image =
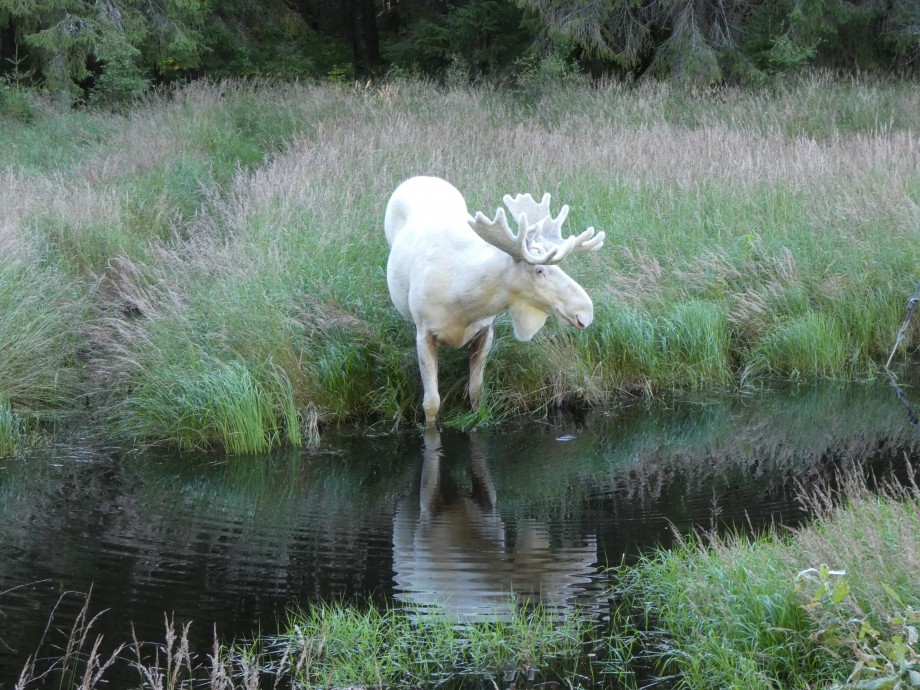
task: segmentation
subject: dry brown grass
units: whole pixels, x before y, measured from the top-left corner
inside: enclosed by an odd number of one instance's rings
[[[141,690],[179,690],[197,687],[213,690],[258,690],[262,688],[292,687],[294,680],[310,664],[311,646],[293,641],[277,649],[261,650],[261,641],[224,644],[220,642],[215,629],[213,645],[209,654],[192,648],[190,641],[191,622],[177,623],[174,618],[164,615],[164,642],[140,641],[134,633],[130,642],[111,643],[97,632],[106,611],[91,616],[91,593],[83,596],[83,604],[62,647],[57,649],[47,637],[58,609],[52,612],[46,632],[34,654],[27,659],[12,690],[24,690],[39,687],[68,687],[74,690],[97,690],[125,682],[126,678],[133,675],[137,680],[129,686]]]

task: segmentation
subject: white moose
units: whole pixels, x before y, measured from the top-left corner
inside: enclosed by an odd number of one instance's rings
[[[551,312],[564,324],[583,329],[593,321],[593,303],[583,288],[556,265],[570,253],[592,251],[601,248],[605,233],[589,228],[579,235],[562,239],[560,231],[569,209],[565,204],[556,218],[551,218],[549,193],[538,204],[530,195],[504,196],[504,202],[520,227],[517,236],[509,229],[504,210],[498,207],[494,221],[479,212],[472,218],[461,193],[449,183],[436,177],[413,177],[400,184],[389,199],[385,215],[385,233],[390,249],[387,271],[388,290],[398,312],[416,325],[416,341],[424,394],[423,405],[427,427],[434,427],[440,403],[437,380],[437,347],[443,345],[457,348],[468,344],[470,365],[469,396],[473,410],[478,408],[485,363],[493,338],[493,325],[498,313],[509,310],[516,339],[527,342],[540,330]]]

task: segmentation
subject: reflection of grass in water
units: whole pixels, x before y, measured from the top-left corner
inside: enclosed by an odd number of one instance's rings
[[[838,467],[847,467],[898,449],[915,452],[919,440],[904,420],[904,412],[890,387],[884,384],[864,385],[830,383],[728,397],[685,397],[669,403],[620,409],[615,415],[591,417],[583,428],[562,424],[522,444],[517,435],[482,434],[482,442],[503,504],[537,502],[550,505],[558,498],[563,487],[599,487],[629,483],[632,488],[659,484],[661,480],[678,475],[692,482],[716,481],[732,473],[778,483],[817,469],[831,461]],[[571,431],[578,439],[563,445],[554,439],[563,431]]]
[[[838,470],[866,466],[880,461],[898,463],[906,452],[913,458],[920,450],[920,440],[905,420],[904,411],[888,384],[859,385],[831,383],[787,387],[783,390],[757,392],[741,397],[687,397],[667,405],[657,404],[620,410],[615,416],[591,418],[581,429],[566,424],[522,442],[520,435],[483,434],[483,443],[503,514],[547,518],[578,525],[583,511],[590,510],[585,495],[615,494],[634,505],[659,502],[664,495],[703,495],[741,488],[754,500],[781,492],[788,497],[794,482],[805,476],[825,476]],[[702,517],[684,518],[675,506],[669,518],[680,524],[692,525]],[[747,526],[749,518],[724,514],[719,521]],[[573,442],[561,443],[554,439],[564,431],[578,436]]]
[[[143,499],[155,503],[162,501],[183,505],[186,509],[204,514],[217,508],[235,515],[285,523],[306,509],[315,514],[353,512],[358,505],[378,505],[399,493],[412,478],[406,472],[415,468],[412,463],[404,463],[401,449],[403,442],[399,437],[382,437],[371,443],[364,436],[354,439],[330,440],[323,448],[304,450],[276,450],[269,454],[242,456],[210,456],[210,463],[202,464],[199,457],[190,463],[186,454],[128,458],[123,469],[131,484],[143,488],[138,493]]]
[[[524,426],[518,431],[479,432],[479,445],[498,492],[499,506],[509,514],[541,516],[579,511],[585,491],[628,485],[632,491],[650,489],[679,476],[697,484],[730,476],[776,484],[808,472],[832,459],[839,466],[853,465],[880,452],[916,448],[917,441],[904,421],[903,411],[889,386],[826,385],[797,387],[790,391],[756,393],[743,397],[676,401],[670,404],[622,408],[614,416],[589,418],[581,429],[562,423],[554,427]],[[422,456],[421,439],[414,434],[378,435],[369,440],[367,433],[327,433],[321,447],[238,457],[209,454],[129,454],[118,462],[115,476],[142,501],[154,505],[180,505],[194,513],[221,509],[245,519],[280,524],[309,507],[335,516],[363,504],[381,506],[410,490],[418,478]],[[47,467],[41,472],[12,472],[17,462],[5,473],[1,490],[37,506],[43,495],[49,500],[70,478]],[[443,433],[445,467],[463,480],[471,451],[468,435],[451,431]],[[570,442],[557,442],[555,437],[571,432],[578,438]],[[39,476],[46,478],[36,490],[31,488]]]
[[[15,525],[31,516],[41,516],[41,523],[66,520],[60,497],[66,495],[68,504],[87,507],[117,489],[123,503],[133,509],[119,512],[117,522],[134,533],[171,535],[150,548],[175,549],[180,545],[194,543],[204,526],[210,525],[214,534],[233,527],[233,546],[227,552],[243,558],[254,550],[269,548],[282,554],[292,540],[315,534],[318,539],[332,538],[332,530],[344,540],[362,526],[369,530],[375,517],[389,515],[394,500],[415,480],[416,462],[404,462],[405,438],[385,435],[369,445],[366,437],[330,441],[318,450],[279,450],[262,456],[229,456],[193,454],[131,453],[113,459],[96,455],[89,449],[79,449],[86,457],[70,458],[72,450],[57,449],[57,462],[37,462],[15,458],[4,461],[0,479],[0,517]]]

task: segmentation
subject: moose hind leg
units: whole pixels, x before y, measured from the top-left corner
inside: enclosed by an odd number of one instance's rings
[[[469,362],[470,366],[469,389],[469,396],[472,410],[479,410],[481,386],[483,382],[486,360],[493,341],[493,329],[491,325],[478,333],[471,341],[469,347]]]

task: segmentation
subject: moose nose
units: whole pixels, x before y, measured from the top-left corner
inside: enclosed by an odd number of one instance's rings
[[[593,314],[589,312],[587,313],[581,312],[576,314],[576,324],[579,329],[582,330],[589,326],[593,320]]]

